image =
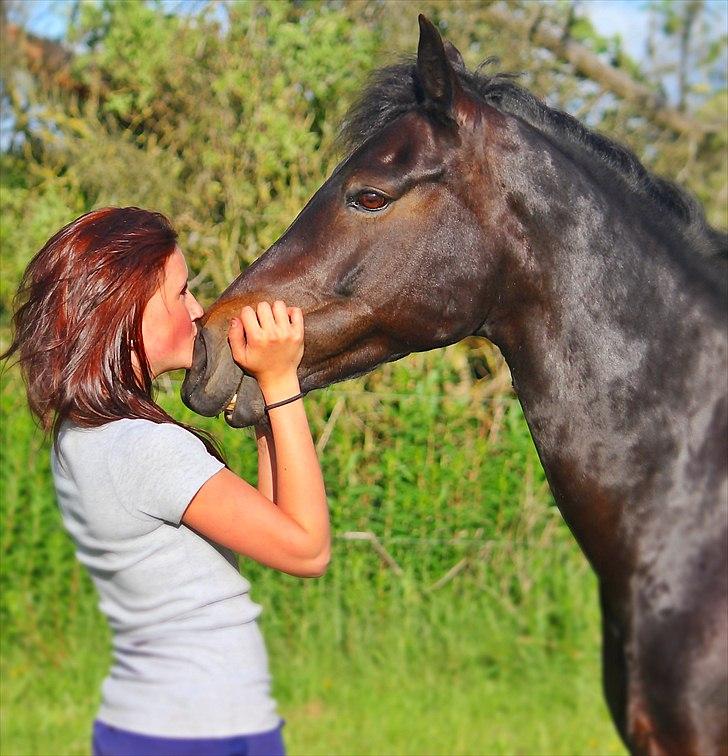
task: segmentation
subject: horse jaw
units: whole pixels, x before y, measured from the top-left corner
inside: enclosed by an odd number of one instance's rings
[[[306,393],[323,388],[332,384],[366,374],[385,362],[399,359],[409,353],[405,348],[380,335],[371,337],[359,343],[351,350],[334,354],[316,364],[302,364],[299,370],[299,379],[302,391]],[[228,425],[238,428],[265,423],[265,401],[256,380],[248,376],[244,376],[237,390],[234,402],[224,416]]]

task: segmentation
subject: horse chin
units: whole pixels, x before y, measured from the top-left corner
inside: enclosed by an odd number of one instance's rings
[[[344,355],[337,355],[335,365],[330,358],[313,365],[307,365],[299,369],[299,377],[301,389],[306,394],[338,382],[365,375],[383,363],[399,359],[409,353],[409,350],[392,351],[391,344],[378,340],[366,342]],[[262,424],[267,425],[268,421],[265,412],[265,401],[257,381],[248,375],[243,375],[237,390],[224,409],[224,418],[229,427],[240,428]]]
[[[224,409],[224,418],[229,427],[242,428],[261,424],[268,425],[268,419],[265,413],[265,401],[257,381],[252,377],[244,375],[234,396]],[[332,381],[316,381],[314,376],[308,376],[301,379],[301,390],[305,393],[322,388]]]
[[[264,399],[257,382],[254,378],[244,375],[235,395],[224,412],[225,421],[230,427],[241,428],[259,424],[266,418],[264,410],[265,404]]]

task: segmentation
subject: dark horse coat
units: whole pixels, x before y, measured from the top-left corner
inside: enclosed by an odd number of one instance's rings
[[[628,748],[640,754],[714,754],[728,751],[727,430],[726,237],[708,227],[696,202],[674,186],[648,173],[632,153],[546,106],[503,74],[487,77],[467,71],[458,52],[422,17],[417,61],[380,70],[344,127],[351,151],[280,240],[236,280],[206,314],[182,394],[189,407],[203,414],[217,414],[236,396],[235,408],[226,415],[229,424],[240,427],[262,419],[262,399],[255,383],[233,364],[226,342],[227,322],[243,304],[279,298],[303,308],[307,335],[299,379],[306,392],[361,373],[406,354],[450,344],[472,334],[488,337],[502,349],[559,508],[599,577],[603,622],[604,689],[615,722]]]

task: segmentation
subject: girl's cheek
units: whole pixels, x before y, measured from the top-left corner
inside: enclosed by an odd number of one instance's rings
[[[196,327],[187,313],[183,326],[182,332],[185,338],[189,338],[190,336],[194,336],[196,332]]]
[[[158,360],[164,360],[165,357],[174,352],[177,345],[180,339],[180,334],[176,332],[176,329],[170,328],[156,328],[151,336],[149,343],[145,342],[145,346],[149,355],[153,355]]]
[[[174,341],[178,347],[182,341],[186,345],[196,334],[196,326],[185,311],[184,317],[181,317],[176,321],[175,326],[172,330],[170,341]]]

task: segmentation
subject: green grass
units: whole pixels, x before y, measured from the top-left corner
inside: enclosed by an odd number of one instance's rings
[[[624,753],[604,707],[600,688],[598,618],[595,581],[553,505],[517,402],[507,394],[479,400],[480,384],[463,380],[461,352],[414,356],[359,381],[319,393],[306,400],[315,438],[320,439],[337,403],[340,411],[322,456],[336,535],[359,529],[374,532],[403,571],[396,575],[365,542],[336,539],[332,566],[324,579],[301,581],[244,561],[240,567],[253,584],[253,598],[263,605],[262,627],[269,647],[276,695],[287,723],[286,738],[291,754],[551,754]],[[88,754],[88,734],[109,660],[108,638],[89,579],[77,563],[56,512],[47,458],[48,446],[30,422],[17,376],[9,371],[2,387],[2,535],[2,721],[0,754]],[[159,400],[179,417],[213,430],[222,441],[233,469],[253,480],[255,473],[255,444],[250,434],[221,427],[222,422],[195,417],[182,408],[174,391],[166,391]],[[457,563],[465,567],[447,581],[441,580]]]
[[[403,612],[400,595],[376,615],[336,617],[335,590],[315,588],[307,624],[291,633],[281,632],[288,621],[268,616],[264,624],[281,711],[287,721],[286,736],[292,754],[550,754],[623,753],[607,719],[597,682],[597,637],[585,638],[577,648],[513,633],[512,626],[485,597],[480,602],[470,594],[444,593],[432,599],[420,599]],[[108,663],[106,635],[100,622],[71,640],[59,642],[55,657],[26,649],[14,650],[3,671],[4,699],[3,754],[87,754],[88,730],[97,702],[98,688]],[[330,580],[350,585],[345,569],[334,567]],[[360,588],[357,592],[365,601],[368,594]],[[339,563],[346,554],[336,553]],[[259,589],[257,597],[266,603]]]
[[[453,584],[433,596],[423,596],[415,585],[403,585],[386,599],[373,600],[358,616],[343,614],[332,605],[329,620],[324,607],[315,607],[310,625],[297,639],[267,626],[279,696],[289,723],[291,751],[304,754],[620,753],[619,745],[606,718],[599,691],[593,604],[586,603],[585,632],[579,643],[558,641],[556,632],[538,639],[524,630],[528,619],[510,616],[497,601],[464,585]],[[572,587],[588,602],[589,579],[582,571],[573,575]],[[331,576],[347,584],[346,574]]]

